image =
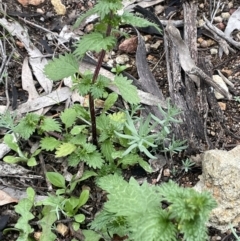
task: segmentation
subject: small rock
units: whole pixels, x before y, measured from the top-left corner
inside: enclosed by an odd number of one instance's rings
[[[54,9],[58,15],[65,15],[66,13],[66,6],[60,1],[62,0],[51,0],[51,2],[54,7]]]
[[[45,1],[46,0],[19,0],[17,1],[25,7],[29,6],[27,5],[32,5],[36,6],[39,5]]]
[[[136,52],[137,47],[138,43],[138,37],[136,36],[129,38],[123,41],[119,46],[119,50],[120,50],[126,53],[132,53]]]
[[[198,43],[201,43],[205,40],[201,37],[199,37],[197,40]]]
[[[157,50],[162,43],[163,41],[162,40],[158,40],[158,41],[150,46],[152,49]]]
[[[89,24],[85,27],[85,31],[86,33],[90,33],[94,28],[94,26],[91,22],[91,24]]]
[[[233,7],[233,2],[232,1],[228,3],[228,7],[229,9]]]
[[[205,21],[202,19],[201,18],[198,22],[198,26],[201,27],[205,24]]]
[[[218,49],[214,48],[211,48],[210,51],[211,55],[216,55],[218,53]]]
[[[117,64],[122,64],[122,65],[126,64],[129,60],[129,59],[128,55],[124,54],[122,55],[117,56],[115,61],[116,61]]]
[[[224,81],[223,80],[219,75],[213,75],[213,81],[214,81],[219,85],[225,90],[228,92],[228,88]],[[219,93],[215,90],[215,95],[216,99],[223,99],[224,97],[223,95]]]
[[[58,223],[57,226],[56,231],[62,235],[64,238],[66,236],[69,230],[69,229],[66,225],[62,223]]]
[[[202,9],[204,9],[205,6],[204,3],[200,3],[202,4],[199,4],[199,8]]]
[[[212,131],[209,133],[213,136],[215,136],[217,134],[213,131]]]
[[[223,18],[219,16],[218,16],[214,18],[214,22],[217,23],[221,23],[223,20]]]
[[[152,36],[150,35],[146,35],[144,36],[143,37],[144,41],[147,42],[152,39]]]
[[[200,177],[200,181],[195,185],[194,189],[198,191],[209,191],[217,202],[218,206],[212,210],[208,224],[210,226],[225,232],[229,229],[229,223],[236,227],[240,221],[240,208],[239,210],[240,202],[240,145],[239,145],[230,151],[218,150],[213,150],[207,151],[202,154],[202,174]]]
[[[114,60],[113,59],[109,59],[111,60],[107,61],[107,65],[110,67],[113,67],[114,65]]]
[[[146,53],[149,53],[151,48],[151,45],[148,43],[145,44]]]
[[[147,58],[148,61],[154,61],[155,57],[152,55],[148,55]]]
[[[157,5],[155,8],[155,13],[156,15],[161,14],[164,10],[165,8],[161,5]]]
[[[208,42],[205,40],[203,40],[200,45],[203,49],[204,48],[208,47]]]
[[[226,103],[220,102],[218,102],[219,105],[221,110],[224,111],[226,110]]]
[[[171,173],[170,170],[171,169],[166,168],[168,169],[164,169],[163,174],[164,177],[169,177]]]
[[[225,30],[225,26],[226,27],[224,23],[221,22],[221,23],[216,24],[216,27],[221,30],[223,30],[221,31]]]
[[[226,20],[228,20],[230,16],[230,13],[228,12],[223,12],[222,14],[221,12],[221,17]]]
[[[230,15],[231,15],[238,9],[234,8],[231,8],[229,11]]]
[[[210,39],[208,39],[207,42],[207,46],[209,47],[215,45],[216,43],[214,40]]]
[[[226,69],[222,69],[221,71],[224,76],[229,77],[232,75],[232,70]]]
[[[45,13],[43,9],[39,8],[37,8],[36,12],[39,13],[44,14]]]

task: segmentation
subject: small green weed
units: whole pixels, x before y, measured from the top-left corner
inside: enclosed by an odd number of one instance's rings
[[[182,165],[181,169],[185,172],[186,172],[186,173],[190,171],[191,169],[195,164],[196,163],[192,162],[188,157],[186,160],[182,160]]]

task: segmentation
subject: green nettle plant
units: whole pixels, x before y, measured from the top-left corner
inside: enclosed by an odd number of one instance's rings
[[[160,31],[157,25],[126,11],[122,11],[123,5],[121,0],[100,0],[92,9],[88,11],[77,20],[75,27],[79,26],[82,21],[92,14],[96,14],[99,16],[99,20],[91,33],[84,35],[76,45],[76,50],[72,53],[61,56],[48,64],[45,68],[45,73],[51,80],[59,80],[71,76],[73,80],[74,88],[78,90],[81,95],[89,94],[89,104],[91,119],[92,143],[98,147],[95,107],[94,109],[94,99],[101,98],[106,94],[106,88],[111,84],[115,85],[124,99],[131,104],[135,104],[139,103],[139,98],[137,94],[137,90],[135,86],[131,85],[132,80],[129,80],[121,74],[117,74],[114,79],[114,81],[111,81],[107,78],[99,74],[106,51],[112,50],[115,46],[117,41],[116,32],[121,24],[127,24],[139,27],[146,27],[151,25]],[[79,59],[80,61],[89,50],[99,54],[98,61],[94,73],[87,71],[84,73],[79,73]],[[116,100],[114,96],[108,96],[112,100],[106,99],[110,102]],[[121,72],[118,65],[115,70],[117,73]]]
[[[175,241],[180,240],[191,241],[202,241],[208,239],[206,224],[208,220],[211,210],[216,207],[216,202],[208,192],[200,193],[190,188],[186,188],[180,187],[175,183],[171,181],[158,186],[150,186],[146,181],[141,185],[132,177],[128,183],[121,177],[115,174],[100,178],[97,183],[102,189],[107,191],[107,201],[104,205],[103,210],[97,215],[91,224],[91,228],[97,231],[96,235],[102,234],[103,240],[112,240],[113,234],[126,238],[123,240],[136,241]],[[164,210],[162,207],[162,202],[168,205]]]

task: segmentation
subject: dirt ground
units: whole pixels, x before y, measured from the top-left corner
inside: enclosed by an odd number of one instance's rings
[[[95,3],[94,1],[78,0],[63,0],[62,2],[66,7],[66,15],[57,15],[50,0],[47,0],[43,3],[37,6],[30,6],[24,7],[15,0],[1,0],[6,7],[8,18],[17,20],[28,29],[30,38],[36,47],[41,51],[43,55],[51,57],[54,54],[62,53],[66,50],[55,42],[47,37],[47,30],[59,33],[65,24],[73,25],[79,14],[92,7]],[[238,101],[234,100],[220,100],[225,120],[225,125],[230,131],[229,133],[223,132],[217,121],[210,116],[207,123],[207,132],[215,148],[229,150],[240,143],[240,97]],[[9,64],[8,73],[10,81],[9,88],[10,99],[12,108],[17,109],[18,105],[26,101],[28,97],[26,92],[22,89],[21,82],[21,77],[22,65],[24,58],[28,55],[18,39],[14,39],[13,42],[7,42],[7,54],[10,54],[14,47],[14,57]],[[219,69],[233,84],[235,88],[230,88],[230,92],[235,96],[240,96],[240,56],[240,51],[236,49],[236,53],[230,53],[228,56],[224,54],[221,59],[217,54],[211,54],[212,49],[216,45],[204,46],[199,43],[198,52],[199,56],[210,57],[212,62],[215,75]],[[143,32],[143,35],[150,47],[147,56],[148,63],[157,81],[165,96],[168,96],[168,88],[166,66],[166,61],[164,55],[163,37],[159,36],[152,36]],[[175,156],[173,165],[176,171],[176,176],[163,175],[160,180],[165,181],[171,178],[178,182],[184,186],[192,186],[198,181],[198,177],[201,173],[201,167],[194,167],[187,173],[182,172],[181,165],[181,160],[182,156]],[[8,185],[23,189],[30,185],[36,188],[40,194],[46,194],[46,182],[39,180],[26,181],[19,178],[0,178],[1,183],[11,183]],[[178,10],[178,18],[184,18],[181,14],[181,5],[179,1],[164,1],[154,6],[156,10],[159,5],[165,7],[164,11],[158,14],[159,19],[164,19],[171,7]],[[151,182],[157,178],[157,174],[148,175],[140,169],[135,168],[125,173],[126,177],[133,176],[137,178],[146,178]],[[89,220],[101,207],[101,200],[99,200],[98,190],[89,180],[87,183],[95,193],[92,198],[93,207],[94,213],[89,215]],[[222,234],[218,230],[210,228],[209,231],[210,240],[235,240],[227,233]],[[200,20],[203,13],[208,17],[210,13],[210,5],[208,1],[199,1],[198,21]],[[225,7],[218,12],[216,16],[220,16],[224,12],[230,12],[240,7],[240,1],[232,1],[232,6],[225,0]],[[135,58],[135,54],[128,54],[131,67],[128,72],[137,78],[137,72],[134,64]],[[0,101],[1,105],[6,105],[5,86],[0,80]],[[13,210],[13,205],[7,205],[0,208],[0,214],[9,210]],[[201,38],[207,42],[210,38],[202,34],[199,28],[199,39]],[[4,240],[16,240],[16,234],[12,233]],[[16,216],[13,215],[9,225],[13,227]],[[155,49],[152,47],[157,41],[161,42],[160,46]],[[89,24],[82,33],[89,31],[93,26]],[[117,47],[115,57],[123,53]],[[72,48],[71,43],[66,43],[67,47]],[[40,93],[42,88],[36,84]],[[166,165],[165,170],[173,168]],[[2,138],[4,132],[0,132],[0,138]],[[58,240],[71,240],[66,238],[64,239],[59,238]],[[227,19],[222,22],[226,25]],[[37,167],[33,171],[38,172]],[[0,17],[5,17],[2,13]],[[1,28],[0,35],[3,33]],[[0,38],[4,38],[3,34]]]

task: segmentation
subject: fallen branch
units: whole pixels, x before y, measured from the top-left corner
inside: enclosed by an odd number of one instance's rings
[[[194,81],[198,88],[200,87],[200,81],[198,77],[202,78],[204,80],[211,86],[215,88],[217,92],[221,93],[222,95],[228,99],[231,99],[231,95],[219,85],[210,78],[206,73],[196,66],[192,58],[191,57],[189,49],[183,40],[182,39],[179,30],[175,27],[169,21],[169,23],[166,28],[166,32],[168,33],[171,40],[176,47],[177,50],[179,55],[179,61],[182,68],[189,77]]]

